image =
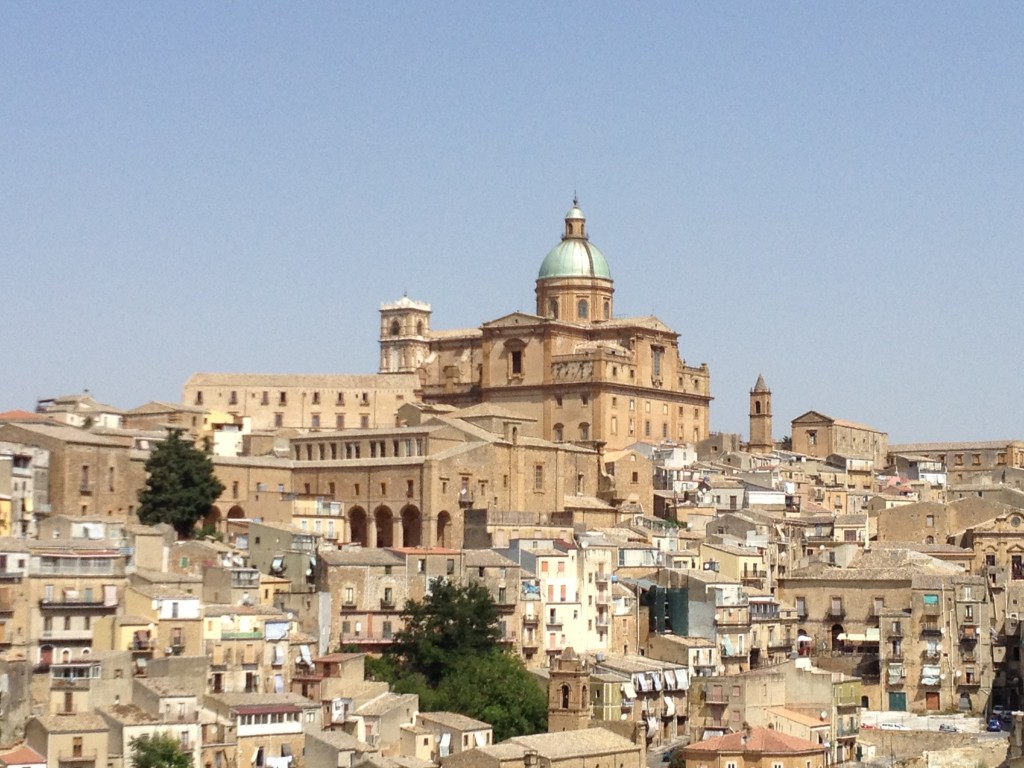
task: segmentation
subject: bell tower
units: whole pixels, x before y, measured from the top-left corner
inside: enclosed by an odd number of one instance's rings
[[[415,372],[429,353],[429,342],[431,305],[415,301],[405,296],[395,302],[380,304],[380,364],[379,373],[400,373]]]
[[[762,375],[759,375],[754,387],[750,392],[750,402],[749,425],[750,438],[748,448],[751,453],[760,454],[770,453],[774,448],[772,435],[772,415],[771,411],[772,397],[771,391],[767,386]]]
[[[582,730],[588,728],[591,720],[590,689],[590,675],[583,661],[579,659],[571,647],[567,647],[554,662],[549,674],[548,697],[548,733],[572,730]]]

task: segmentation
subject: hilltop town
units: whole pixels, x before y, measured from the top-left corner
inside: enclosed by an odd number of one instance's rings
[[[365,374],[197,373],[184,382],[181,402],[152,401],[127,409],[106,405],[88,393],[40,399],[34,410],[0,412],[0,744],[2,765],[56,768],[127,768],[133,738],[170,732],[196,768],[300,768],[320,766],[645,766],[676,749],[690,765],[825,766],[926,749],[992,765],[1020,757],[1022,680],[1019,600],[1024,601],[1024,441],[889,444],[887,431],[809,408],[782,425],[774,420],[771,387],[752,364],[748,435],[711,431],[712,378],[708,366],[685,361],[678,334],[657,317],[616,315],[611,263],[589,238],[583,213],[574,200],[560,238],[538,268],[535,313],[511,312],[468,329],[433,329],[430,304],[407,297],[380,305],[379,371]],[[397,692],[365,671],[402,630],[406,603],[427,598],[439,581],[485,587],[498,611],[499,645],[522,661],[548,700],[548,732],[495,740],[492,724],[451,711],[421,711],[417,695]],[[173,429],[206,451],[223,489],[191,539],[137,517],[147,460]]]

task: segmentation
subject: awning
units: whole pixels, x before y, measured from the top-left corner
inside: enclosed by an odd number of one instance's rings
[[[481,747],[486,746],[486,741],[487,741],[485,732],[479,731],[473,733],[475,743],[477,747]]]
[[[314,666],[313,665],[311,657],[310,650],[308,645],[302,644],[304,645],[300,645],[300,656],[304,664],[310,667]]]
[[[271,571],[278,572],[283,571],[284,567],[284,557],[274,557],[271,564],[270,569]]]
[[[647,692],[651,690],[651,683],[645,674],[641,673],[636,675],[634,678],[634,682],[637,690]]]
[[[637,699],[637,694],[632,684],[628,682],[621,684],[620,688],[623,696],[623,697],[629,700]]]
[[[676,684],[676,690],[688,690],[689,686],[689,671],[682,669],[675,670]]]
[[[663,688],[663,683],[661,675],[658,671],[649,673],[653,686],[653,690],[657,691],[661,691]]]
[[[675,703],[673,697],[665,697],[665,716],[670,717],[675,715]]]
[[[676,682],[675,675],[673,670],[665,670],[664,672],[665,686],[666,690],[671,690],[677,688]]]
[[[658,731],[657,720],[652,716],[647,717],[647,725],[648,729],[647,738],[652,740],[654,736]]]
[[[805,634],[799,634],[797,637],[797,643],[808,643],[812,642],[812,638]]]
[[[921,673],[921,684],[926,685],[936,685],[940,682],[941,674],[939,666],[935,665],[923,665]]]
[[[866,638],[867,642],[880,642],[880,628],[876,627],[868,627],[866,630]]]
[[[888,680],[890,684],[895,684],[904,678],[904,668],[902,664],[889,664],[887,672],[888,676]]]

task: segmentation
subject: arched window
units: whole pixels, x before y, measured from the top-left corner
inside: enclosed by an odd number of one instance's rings
[[[590,439],[589,432],[589,423],[581,423],[579,428],[580,432],[580,439],[585,441]]]
[[[761,404],[758,400],[755,403],[755,414],[760,416],[761,412]]]
[[[559,307],[557,299],[551,299],[549,302],[548,309],[549,317],[556,319],[559,317]]]
[[[568,709],[569,705],[570,689],[568,685],[563,684],[561,688],[561,707],[564,709]]]
[[[588,303],[586,299],[580,299],[578,302],[578,306],[577,311],[578,319],[584,320],[588,318]]]
[[[934,536],[930,535],[926,537],[925,542],[927,545],[931,545],[935,543],[935,541]]]
[[[423,336],[424,324],[422,320],[417,322],[416,331],[418,336]]]
[[[400,325],[397,319],[392,321],[390,328],[390,336],[398,336],[400,333]]]
[[[562,442],[564,439],[564,426],[560,423],[554,425],[553,430],[553,440],[556,442]]]
[[[610,320],[610,301],[605,300],[603,306],[603,316],[605,320]]]

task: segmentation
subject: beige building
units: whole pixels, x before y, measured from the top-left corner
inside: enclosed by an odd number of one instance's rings
[[[238,374],[226,373],[195,373],[183,386],[183,400],[185,404],[229,413],[240,423],[246,418],[254,431],[284,429],[306,430],[389,427],[395,425],[398,407],[414,399],[418,381],[414,375],[401,373],[374,375]]]
[[[456,755],[445,761],[446,768],[579,768],[610,765],[619,768],[644,768],[646,753],[643,745],[598,726],[590,729],[519,737]]]
[[[837,454],[848,457],[871,458],[878,469],[885,466],[888,454],[888,434],[871,427],[840,419],[836,419],[815,411],[809,411],[791,421],[792,450],[797,453],[822,459]]]
[[[562,239],[543,260],[536,283],[536,314],[517,311],[473,328],[439,332],[429,328],[429,306],[408,300],[381,308],[381,371],[407,370],[418,358],[422,400],[464,406],[480,403],[497,404],[530,417],[538,424],[537,436],[557,442],[604,443],[609,450],[619,450],[638,440],[698,441],[709,435],[710,376],[706,365],[688,366],[679,354],[678,335],[655,317],[616,317],[613,310],[614,285],[606,258],[589,239],[582,211],[574,204],[566,216]]]
[[[93,712],[71,715],[43,715],[30,719],[25,728],[25,744],[46,758],[46,768],[65,768],[73,764],[77,768],[105,768],[108,764],[108,747],[109,729],[103,718]]]
[[[1024,441],[1015,440],[1001,441],[919,443],[894,445],[889,448],[891,454],[910,454],[935,460],[944,464],[949,483],[965,483],[963,484],[998,482],[1000,473],[1009,468],[1024,468]]]

